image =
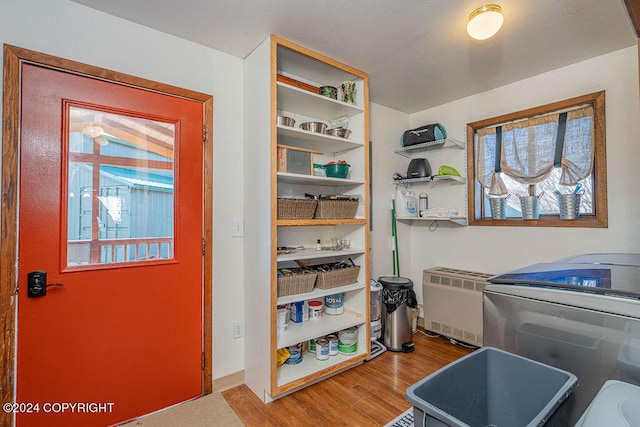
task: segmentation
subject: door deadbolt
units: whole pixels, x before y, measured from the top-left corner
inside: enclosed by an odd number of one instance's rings
[[[62,287],[62,284],[47,284],[46,275],[46,271],[35,271],[28,273],[28,281],[27,296],[31,298],[40,297],[46,295],[46,288],[51,286]]]

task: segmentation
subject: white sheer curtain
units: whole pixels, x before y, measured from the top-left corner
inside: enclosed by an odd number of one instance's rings
[[[556,164],[556,141],[558,137],[559,119],[562,113],[558,113],[507,123],[499,127],[490,127],[477,130],[477,178],[481,185],[489,190],[490,195],[506,195],[508,191],[501,177],[500,171],[518,182],[525,184],[535,184],[547,178],[555,166],[561,167],[560,185],[574,185],[591,174],[594,160],[594,142],[593,107],[590,105],[567,112],[562,153],[559,164]],[[497,135],[501,131],[501,144],[499,165],[496,169],[496,159]]]

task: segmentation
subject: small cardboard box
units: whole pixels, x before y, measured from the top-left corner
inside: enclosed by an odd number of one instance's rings
[[[313,175],[313,154],[323,154],[321,152],[304,148],[279,145],[277,147],[277,170],[280,172],[285,172],[298,174]]]
[[[309,310],[307,301],[301,301],[290,304],[290,319],[294,322],[298,323],[309,320]]]

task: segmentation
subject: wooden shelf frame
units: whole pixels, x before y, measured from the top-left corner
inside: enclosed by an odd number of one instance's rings
[[[368,76],[360,71],[276,36],[270,36],[245,59],[245,90],[251,94],[252,101],[245,112],[245,149],[252,152],[245,157],[246,179],[256,183],[245,193],[245,259],[252,269],[251,274],[245,274],[245,383],[262,401],[267,402],[362,363],[370,351],[369,314],[369,274],[370,252],[369,219],[370,215],[369,172],[369,117]],[[337,259],[354,255],[361,268],[357,284],[331,290],[345,292],[345,314],[330,320],[318,334],[331,333],[356,325],[359,332],[359,350],[354,356],[335,356],[323,363],[308,357],[299,365],[278,367],[276,358],[278,345],[290,344],[299,339],[309,340],[315,332],[305,325],[300,334],[289,333],[286,340],[278,343],[277,324],[277,306],[294,298],[322,298],[326,291],[316,290],[305,296],[277,297],[277,265],[296,259],[277,255],[278,238],[291,242],[317,233],[324,235],[345,231],[357,247],[350,251],[324,251],[318,258]],[[326,193],[357,195],[360,202],[355,219],[277,220],[277,198],[279,193],[294,196],[310,191],[324,191],[321,187],[326,187]],[[333,157],[350,162],[353,179],[343,179],[277,172],[277,148],[279,144],[322,152],[323,162]],[[278,114],[291,115],[300,120],[320,120],[328,122],[343,115],[349,117],[350,138],[340,138],[276,124]],[[356,105],[334,100],[278,80],[279,74],[304,83],[338,86],[345,81],[356,81]],[[307,253],[301,256],[315,259],[315,254]]]

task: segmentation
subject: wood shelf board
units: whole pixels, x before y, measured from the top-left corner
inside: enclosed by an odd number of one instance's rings
[[[277,172],[277,178],[279,183],[298,184],[318,185],[325,186],[355,186],[364,185],[363,181],[347,179],[326,177],[291,173],[285,172]]]
[[[293,261],[298,260],[343,257],[347,257],[353,255],[360,255],[365,253],[364,249],[360,248],[354,248],[338,250],[318,250],[315,248],[307,248],[305,249],[298,249],[288,254],[278,255],[277,260],[279,262]]]
[[[364,284],[360,283],[353,284],[327,289],[314,288],[312,292],[301,294],[289,295],[281,297],[278,297],[277,302],[278,305],[286,304],[301,301],[313,299],[317,299],[323,297],[327,295],[332,295],[338,293],[347,292],[364,289]]]
[[[297,323],[290,321],[288,327],[282,332],[278,332],[277,337],[277,348],[282,348],[291,346],[318,337],[326,335],[355,326],[362,325],[365,321],[365,316],[357,313],[345,311],[342,315],[332,316],[324,314],[321,319]]]
[[[282,388],[291,383],[296,382],[310,382],[325,377],[349,367],[362,363],[367,356],[367,350],[359,348],[357,353],[349,356],[340,354],[334,356],[330,356],[327,360],[317,360],[314,354],[305,350],[302,362],[296,365],[283,365],[278,368],[277,379],[278,387]],[[287,391],[286,387],[282,392]]]
[[[304,130],[299,128],[297,122],[296,127],[292,127],[281,125],[277,125],[277,132],[279,143],[291,146],[317,150],[326,153],[334,153],[365,146],[363,142],[348,139]]]
[[[278,98],[277,105],[279,110],[290,111],[320,120],[328,121],[337,117],[344,116],[350,117],[365,112],[362,107],[332,99],[322,95],[312,93],[303,89],[297,88],[281,82],[277,82],[277,93]]]
[[[358,218],[354,219],[322,219],[300,220],[276,220],[276,226],[315,226],[348,225],[363,225],[367,223],[367,220],[363,218]]]

